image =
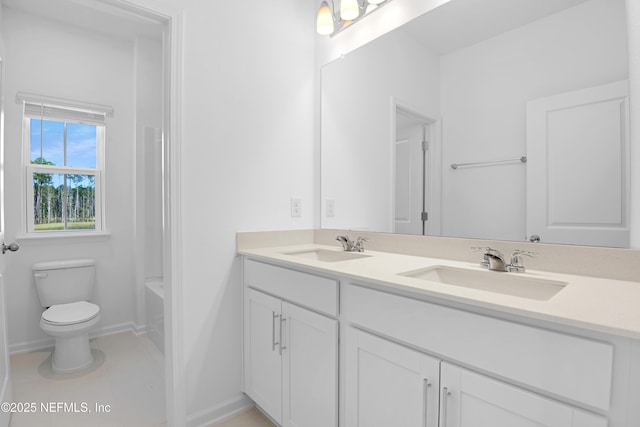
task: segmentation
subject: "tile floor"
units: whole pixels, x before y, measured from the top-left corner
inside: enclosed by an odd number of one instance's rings
[[[276,427],[261,413],[256,408],[252,408],[249,410],[243,412],[220,423],[215,424],[209,427]]]
[[[91,340],[91,346],[96,362],[84,375],[71,374],[64,376],[53,374],[50,369],[50,350],[25,353],[11,356],[11,370],[13,386],[13,402],[18,403],[36,403],[37,410],[32,413],[13,413],[10,427],[34,426],[41,427],[80,427],[154,427],[165,426],[164,356],[145,335],[137,336],[131,332],[124,332]],[[42,410],[41,402],[55,410],[57,406],[67,404],[67,409],[73,409],[73,403],[77,412],[65,411],[63,406],[59,412]],[[83,403],[91,412],[83,412]],[[96,405],[101,405],[102,411],[96,410]]]

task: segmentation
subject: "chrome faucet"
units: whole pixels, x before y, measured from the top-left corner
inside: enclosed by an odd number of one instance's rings
[[[524,251],[517,249],[512,253],[510,263],[507,264],[503,255],[500,251],[489,247],[472,247],[471,249],[475,251],[483,251],[483,260],[480,264],[481,267],[494,271],[505,272],[525,272],[525,268],[522,262],[521,256],[523,255],[531,257],[535,257],[539,254],[537,252]]]
[[[362,237],[358,237],[354,243],[348,236],[337,236],[336,238],[342,245],[344,251],[359,252],[364,252],[364,242],[368,241],[368,239]]]

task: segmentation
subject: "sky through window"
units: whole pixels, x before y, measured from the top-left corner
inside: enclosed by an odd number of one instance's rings
[[[30,158],[31,162],[41,159],[54,165],[90,168],[96,168],[96,144],[97,136],[96,132],[97,126],[70,122],[66,122],[66,163],[65,159],[65,140],[64,136],[65,122],[32,118],[30,122]]]

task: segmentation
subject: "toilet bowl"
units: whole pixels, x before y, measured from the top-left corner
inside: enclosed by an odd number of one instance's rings
[[[43,332],[55,338],[55,345],[52,357],[52,371],[56,373],[69,373],[82,370],[90,366],[93,361],[89,341],[89,331],[100,322],[100,307],[86,300],[92,297],[95,274],[95,260],[89,259],[36,263],[32,266],[39,298],[42,306],[47,309],[41,314],[40,325]]]
[[[69,373],[87,368],[92,364],[93,358],[90,348],[88,333],[100,320],[99,306],[85,301],[55,305],[42,312],[40,327],[46,334],[55,338],[55,345],[52,360],[52,371],[59,373]]]

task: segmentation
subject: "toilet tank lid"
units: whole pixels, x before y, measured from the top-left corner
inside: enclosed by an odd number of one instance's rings
[[[36,263],[32,265],[32,270],[36,271],[45,270],[50,270],[72,268],[95,266],[95,259],[75,259],[71,260],[63,260],[42,262]]]

